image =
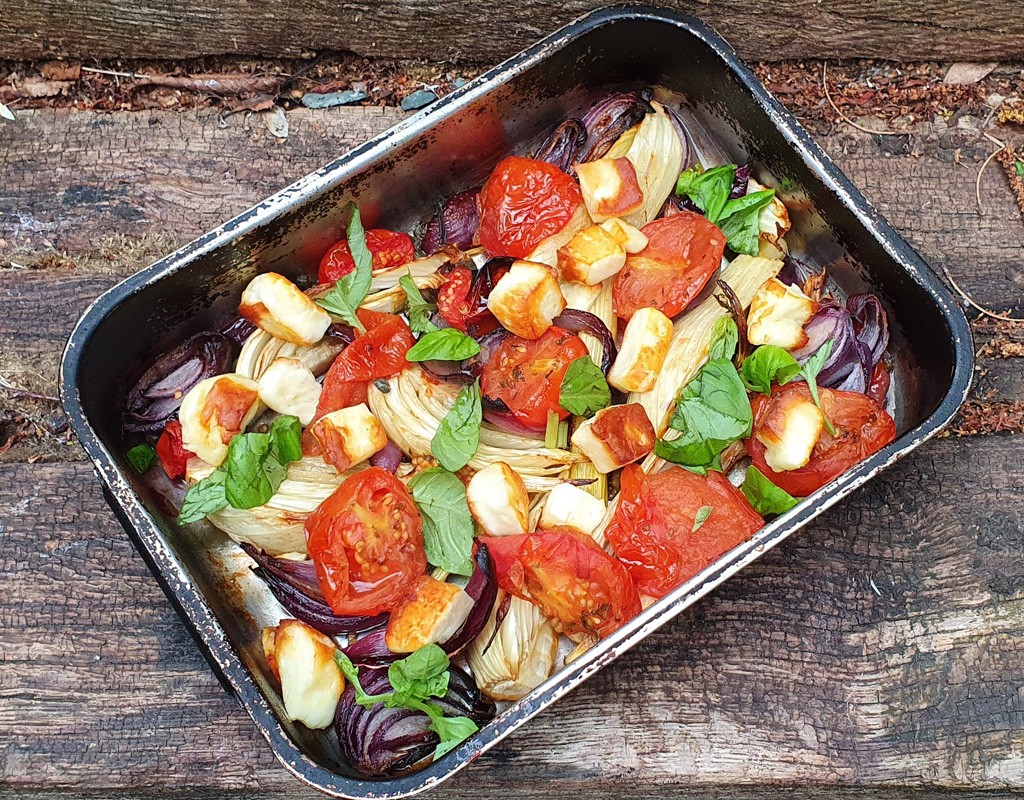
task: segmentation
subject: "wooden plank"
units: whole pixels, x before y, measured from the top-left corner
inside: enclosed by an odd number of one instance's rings
[[[727,584],[454,779],[446,797],[506,797],[509,785],[526,797],[552,797],[581,785],[601,798],[632,792],[649,797],[677,786],[710,793],[719,785],[809,785],[1001,788],[1024,785],[1024,706],[1018,687],[1024,663],[1024,564],[1019,557],[1020,531],[1024,523],[1024,477],[1015,466],[1022,456],[1019,438],[933,441]],[[0,465],[0,518],[5,586],[0,598],[0,729],[4,730],[3,780],[11,791],[72,786],[76,789],[224,790],[306,796],[301,786],[276,764],[241,710],[223,693],[107,508],[89,467],[75,464],[19,465]]]
[[[496,62],[588,10],[606,5],[600,0],[526,0],[517,4],[425,1],[412,4],[391,0],[375,3],[329,3],[324,0],[266,0],[255,14],[247,0],[219,0],[117,3],[105,0],[8,0],[0,22],[0,43],[7,58],[28,59],[56,55],[80,57],[176,58],[227,53],[291,56],[322,50],[347,50],[369,56]],[[1015,0],[994,0],[975,4],[946,0],[924,3],[913,0],[797,0],[782,4],[753,4],[740,0],[722,0],[713,4],[691,0],[671,0],[666,6],[702,16],[729,38],[745,58],[763,60],[815,57],[859,57],[946,60],[1019,59],[1024,39],[1024,23]]]

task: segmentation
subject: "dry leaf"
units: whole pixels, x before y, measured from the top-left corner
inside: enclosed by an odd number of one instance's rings
[[[274,106],[273,108],[262,113],[261,115],[266,126],[271,133],[275,137],[283,139],[287,138],[289,133],[287,117],[283,109],[279,106]]]
[[[959,85],[978,83],[986,77],[999,65],[995,62],[983,63],[958,62],[951,65],[943,80],[944,83]]]

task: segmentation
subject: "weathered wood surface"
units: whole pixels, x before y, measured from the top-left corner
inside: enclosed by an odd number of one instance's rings
[[[838,789],[860,798],[920,787],[929,798],[948,789],[1024,789],[1024,479],[1021,438],[993,436],[934,440],[717,591],[448,783],[438,796],[556,798],[577,791],[596,797],[764,797],[772,786],[796,787],[795,798]],[[47,797],[87,790],[99,797],[311,795],[279,766],[240,708],[225,695],[106,506],[92,473],[73,446],[43,463],[0,463],[0,793]],[[50,111],[24,114],[18,126],[0,126],[0,254],[19,264],[50,241],[70,254],[41,269],[0,268],[0,375],[21,364],[52,378],[62,340],[87,302],[159,248],[189,238],[334,156],[394,117],[362,111],[290,113],[291,137],[279,144],[254,120],[250,128],[167,113],[96,115]],[[945,266],[983,302],[1005,307],[1023,300],[1020,254],[1024,231],[1002,179],[993,169],[983,183],[986,216],[975,214],[970,143],[922,137],[915,155],[885,156],[868,136],[837,134],[824,142],[841,165],[933,264]],[[1002,398],[1019,399],[1024,388],[1019,359],[984,361],[986,384]],[[125,259],[125,244],[156,229],[168,239],[142,246],[137,264]],[[964,167],[951,164],[956,146],[968,161]],[[111,233],[127,239],[99,245]]]
[[[527,0],[517,3],[440,2],[436,0],[331,3],[326,0],[268,0],[255,7],[246,0],[143,0],[127,4],[104,0],[7,0],[0,22],[0,51],[8,58],[36,58],[54,55],[81,57],[178,58],[222,53],[285,56],[325,50],[347,50],[366,55],[402,58],[451,59],[495,63],[587,11],[607,4],[598,0]],[[1024,49],[1024,21],[1015,0],[988,0],[979,4],[953,0],[794,0],[784,3],[750,3],[745,0],[722,0],[712,3],[690,0],[667,0],[662,5],[702,17],[722,32],[745,58],[764,60],[871,56],[892,59],[968,60],[1019,59]]]

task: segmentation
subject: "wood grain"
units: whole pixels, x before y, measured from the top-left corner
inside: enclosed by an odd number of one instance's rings
[[[266,0],[257,9],[245,0],[144,0],[127,4],[104,0],[8,0],[0,20],[0,45],[7,58],[27,59],[47,56],[173,58],[228,53],[286,56],[324,50],[347,50],[366,55],[402,58],[451,59],[495,63],[589,10],[607,5],[597,0],[524,0],[515,4],[433,0],[331,3],[326,0]],[[701,16],[722,32],[745,58],[763,60],[792,58],[873,56],[890,59],[977,60],[1020,58],[1024,41],[1024,23],[1015,0],[991,0],[976,4],[947,0],[791,0],[787,3],[753,4],[740,0],[709,3],[696,0],[670,0],[662,5]]]
[[[993,789],[1024,784],[1024,698],[1018,689],[1024,662],[1024,562],[1019,558],[1024,520],[1024,476],[1015,467],[1022,453],[1018,438],[940,440],[927,446],[717,591],[451,782],[447,797],[498,797],[512,784],[527,797],[553,797],[570,786],[600,787],[598,796],[685,786],[695,790],[723,785],[965,786]],[[276,764],[241,710],[223,693],[104,503],[90,469],[83,464],[0,466],[0,520],[4,520],[3,572],[11,575],[0,598],[0,728],[5,732],[3,776],[9,789],[40,787],[262,790],[300,796],[302,788]]]
[[[1024,788],[1024,559],[1024,484],[1019,436],[934,440],[716,592],[454,779],[437,796],[464,798],[507,797],[510,789],[533,800],[583,791],[596,798],[757,798],[787,786],[787,796],[891,797],[913,789],[929,800],[948,788],[998,791]],[[24,464],[25,454],[0,467],[0,794],[45,798],[84,791],[96,797],[314,796],[279,766],[243,711],[225,695],[110,512],[77,446],[45,450],[48,463]],[[37,269],[0,268],[0,373],[26,364],[52,382],[60,346],[79,313],[97,293],[155,256],[221,221],[394,121],[398,112],[348,111],[290,113],[290,139],[275,141],[257,119],[220,128],[215,118],[173,113],[97,115],[49,110],[24,114],[17,126],[0,126],[0,256],[37,264]],[[825,148],[930,261],[948,268],[984,302],[1003,306],[1023,300],[1019,257],[1024,234],[1008,191],[994,170],[983,184],[986,216],[974,213],[972,145],[921,131],[910,154],[885,158],[875,139],[841,132],[824,140]],[[983,388],[1016,400],[1024,387],[1024,360],[986,360]],[[37,260],[50,243],[68,252],[60,258]],[[952,163],[958,147],[966,166]]]

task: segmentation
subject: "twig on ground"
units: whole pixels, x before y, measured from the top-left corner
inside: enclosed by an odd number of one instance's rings
[[[832,99],[827,86],[827,61],[823,61],[822,66],[822,86],[825,98],[831,107],[840,118],[848,124],[857,129],[863,132],[874,135],[905,135],[904,133],[887,129],[883,130],[874,130],[861,125],[848,117],[841,111]]]
[[[978,303],[964,290],[959,285],[952,276],[947,268],[943,267],[943,271],[950,284],[959,295],[972,307],[980,313],[986,316],[999,320],[1016,323],[1024,322],[1024,319],[1016,318],[1007,315],[1003,315],[986,308]]]
[[[0,375],[0,390],[16,396],[56,403],[60,402],[59,398],[51,395],[37,393],[22,389],[9,382],[4,376]]]

